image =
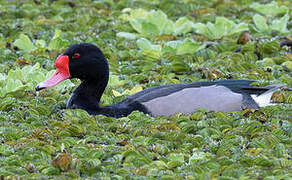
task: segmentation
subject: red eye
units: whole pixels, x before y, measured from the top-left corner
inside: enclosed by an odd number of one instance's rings
[[[73,58],[76,59],[80,57],[80,54],[78,53],[74,53]]]

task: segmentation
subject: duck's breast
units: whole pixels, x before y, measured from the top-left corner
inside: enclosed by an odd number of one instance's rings
[[[191,114],[195,109],[202,108],[209,110],[226,112],[237,111],[242,109],[243,102],[243,98],[242,94],[232,92],[231,90],[223,86],[213,85],[211,86],[207,86],[192,88],[185,88],[167,95],[154,98],[145,102],[141,102],[153,116],[158,116],[162,115],[165,116],[169,116],[178,113]]]

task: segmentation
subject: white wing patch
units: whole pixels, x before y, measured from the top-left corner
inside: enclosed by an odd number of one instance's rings
[[[258,107],[263,107],[268,106],[273,104],[270,102],[272,94],[274,93],[272,92],[269,94],[263,94],[258,96],[256,95],[251,95],[251,96],[255,102],[260,106]]]
[[[272,103],[271,104],[271,99],[273,92],[274,92],[279,88],[285,86],[285,84],[272,84],[274,85],[265,86],[267,87],[271,87],[271,89],[270,89],[264,93],[257,96],[258,95],[251,95],[251,96],[255,102],[260,106],[258,107],[263,107],[271,105],[277,105]]]
[[[178,113],[191,114],[195,109],[202,108],[209,110],[227,112],[237,111],[241,110],[243,97],[241,94],[232,92],[231,90],[223,86],[212,85],[214,86],[201,87],[195,88],[186,88],[180,91],[173,93],[169,95],[156,98],[146,102],[142,103],[150,112],[153,116],[158,116],[162,115],[165,116],[169,116]]]

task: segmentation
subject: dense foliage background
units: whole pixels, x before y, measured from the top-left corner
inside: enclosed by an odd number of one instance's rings
[[[67,179],[69,178],[158,179],[292,179],[292,94],[284,89],[274,94],[273,101],[281,104],[255,110],[247,110],[231,113],[209,112],[202,109],[196,111],[191,116],[178,114],[169,118],[163,117],[153,118],[137,111],[126,117],[118,119],[102,116],[90,116],[83,110],[64,110],[66,101],[79,81],[74,79],[64,82],[56,87],[36,93],[34,89],[39,82],[47,78],[53,73],[55,58],[69,46],[76,43],[89,42],[98,45],[105,54],[110,63],[111,77],[109,85],[102,99],[102,105],[114,103],[133,93],[152,86],[174,83],[235,78],[259,80],[255,85],[264,85],[272,83],[285,83],[291,88],[292,55],[291,50],[292,32],[291,11],[292,3],[288,0],[267,1],[237,0],[104,0],[95,1],[87,0],[77,1],[55,0],[2,0],[0,4],[0,133],[0,175],[10,177]]]

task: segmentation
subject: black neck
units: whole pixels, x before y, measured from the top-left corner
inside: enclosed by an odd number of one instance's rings
[[[82,81],[78,88],[75,89],[71,98],[70,97],[69,105],[68,103],[69,108],[75,108],[75,106],[78,108],[89,110],[95,110],[100,109],[99,104],[102,95],[107,85],[108,79],[106,76],[104,79],[94,80],[82,80]]]
[[[83,80],[82,82],[76,90],[79,93],[81,93],[85,95],[89,98],[95,100],[93,101],[99,103],[102,95],[107,85],[107,79],[102,79],[104,80],[95,81],[91,81]]]
[[[93,81],[83,80],[79,86],[73,93],[73,94],[68,102],[67,107],[67,108],[71,108],[76,109],[74,108],[82,109],[86,110],[89,114],[96,115],[102,114],[103,115],[119,118],[127,115],[131,113],[132,111],[137,110],[147,113],[147,111],[144,106],[137,102],[128,103],[126,106],[120,103],[115,104],[107,106],[100,106],[99,103],[102,95],[106,87],[108,80],[106,76],[103,80]]]

